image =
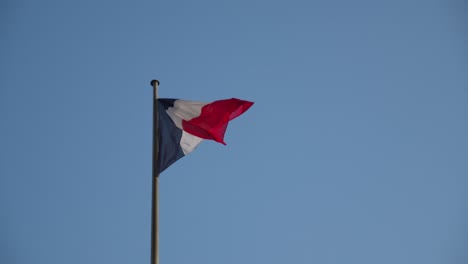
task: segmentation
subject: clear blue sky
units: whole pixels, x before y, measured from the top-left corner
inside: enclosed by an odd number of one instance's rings
[[[160,176],[161,264],[195,263],[342,264],[462,264],[468,261],[468,9],[463,0],[329,1],[204,0],[196,1],[117,1],[7,0],[0,3],[0,263],[14,264],[150,263],[152,92],[149,82],[155,77],[161,81],[160,96],[202,101],[236,97],[256,102],[250,110],[230,124],[226,137],[227,146],[204,141],[195,152],[177,162]]]

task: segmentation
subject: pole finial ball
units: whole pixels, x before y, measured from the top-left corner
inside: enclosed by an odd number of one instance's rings
[[[155,81],[159,87],[160,82],[157,80],[152,80],[150,84],[151,84],[152,87],[154,87]]]

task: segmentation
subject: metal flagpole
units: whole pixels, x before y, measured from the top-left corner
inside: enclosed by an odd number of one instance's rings
[[[158,191],[159,169],[159,127],[158,108],[158,104],[157,100],[158,96],[158,90],[159,80],[152,80],[151,83],[153,90],[154,95],[153,98],[153,143],[152,180],[153,184],[152,191],[152,212],[151,235],[151,264],[159,264],[159,253],[158,214]]]

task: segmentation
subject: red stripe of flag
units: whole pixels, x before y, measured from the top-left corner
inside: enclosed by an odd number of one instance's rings
[[[210,139],[223,144],[226,145],[224,141],[224,135],[229,121],[234,119],[242,114],[250,108],[255,103],[234,98],[216,101],[215,101],[202,107],[200,116],[194,118],[190,120],[183,120],[182,122],[183,130],[191,134],[204,139]]]

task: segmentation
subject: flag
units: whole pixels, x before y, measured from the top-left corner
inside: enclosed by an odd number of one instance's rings
[[[194,150],[204,139],[216,141],[225,145],[224,137],[229,121],[239,116],[250,108],[254,103],[234,98],[216,101],[209,103],[172,99],[161,98],[157,100],[158,107],[159,127],[159,158],[158,162],[159,172],[163,171],[176,161]]]

